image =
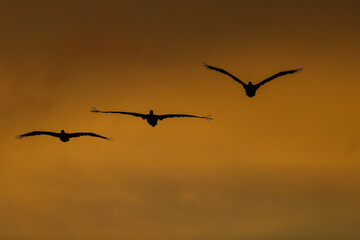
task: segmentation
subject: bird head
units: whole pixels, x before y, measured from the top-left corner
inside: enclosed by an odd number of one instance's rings
[[[65,131],[63,130],[61,130],[61,133],[65,133]]]
[[[151,115],[153,115],[153,110],[150,110],[149,113]]]
[[[251,81],[247,84],[251,86],[253,85]]]

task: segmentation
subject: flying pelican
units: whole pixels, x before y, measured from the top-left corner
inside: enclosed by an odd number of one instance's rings
[[[226,71],[222,69],[218,68],[205,64],[203,64],[203,66],[209,69],[214,70],[220,72],[229,76],[239,83],[244,87],[246,94],[248,97],[252,97],[255,96],[256,91],[263,85],[268,82],[278,77],[289,74],[292,74],[302,70],[302,68],[294,69],[295,70],[283,71],[278,73],[264,80],[257,84],[253,85],[251,81],[247,84],[246,84],[236,77]]]
[[[209,120],[211,120],[213,119],[208,116],[203,117],[199,116],[183,114],[173,114],[157,115],[153,113],[153,110],[151,110],[150,109],[149,114],[143,114],[131,112],[110,111],[102,111],[98,110],[93,107],[92,108],[91,112],[98,113],[114,113],[130,115],[137,117],[141,117],[142,119],[147,121],[152,127],[155,127],[157,124],[158,120],[162,120],[167,118],[180,117],[188,117],[201,118]]]
[[[93,133],[89,132],[85,132],[69,133],[65,133],[64,129],[63,131],[62,129],[60,133],[49,132],[47,131],[35,131],[20,135],[17,136],[18,139],[20,139],[24,137],[26,137],[38,135],[47,135],[59,138],[62,142],[66,142],[70,140],[70,138],[84,136],[89,136],[102,138],[107,140],[111,140],[109,138]]]

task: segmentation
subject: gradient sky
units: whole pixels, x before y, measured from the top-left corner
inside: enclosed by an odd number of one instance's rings
[[[360,239],[360,93],[360,5],[359,1],[236,0],[132,1],[38,1],[2,0],[0,4],[0,110],[0,240],[98,240],[102,239],[157,240],[356,240]],[[213,116],[213,121],[198,119],[171,119],[162,121],[154,129],[141,119],[120,115],[94,114],[89,111],[91,106],[104,110],[132,111],[145,113],[152,109],[157,113],[182,113]],[[201,63],[222,67],[245,81],[258,82],[280,71],[303,67],[303,72],[279,78],[263,86],[254,98],[248,98],[239,84],[224,75],[204,68]],[[61,131],[90,131],[113,138],[113,142],[92,138],[76,138],[65,144],[52,137],[41,136],[16,140],[16,135],[35,130]]]

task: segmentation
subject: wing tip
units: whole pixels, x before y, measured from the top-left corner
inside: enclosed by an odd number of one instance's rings
[[[205,63],[202,63],[202,67],[203,66],[206,68],[211,69],[211,66]]]
[[[21,139],[25,136],[23,135],[17,135],[16,134],[15,139]]]
[[[213,120],[213,118],[211,116],[213,115],[209,115],[204,117],[205,119],[211,121],[209,120]]]
[[[96,107],[91,106],[92,109],[89,111],[92,112],[96,113],[101,112],[95,108]]]

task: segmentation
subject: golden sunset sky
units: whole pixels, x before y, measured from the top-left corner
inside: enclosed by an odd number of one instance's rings
[[[347,0],[271,0],[166,0],[101,1],[87,0],[42,1],[4,0],[0,2],[0,129],[0,240],[7,240],[308,240],[360,240],[360,2]],[[142,119],[123,115],[90,113],[91,106],[104,110],[131,111],[145,114],[152,108],[157,114],[180,113],[212,116],[215,120],[181,118],[162,120],[154,129]],[[303,71],[276,79],[260,88],[255,98],[246,97],[242,86],[223,74],[203,68],[202,62],[223,68],[244,81],[258,82],[278,72],[303,67]],[[15,139],[16,135],[38,130],[58,132],[62,129],[69,132],[89,131],[113,138],[111,142],[89,137],[76,138],[64,143],[53,137],[43,136]]]

